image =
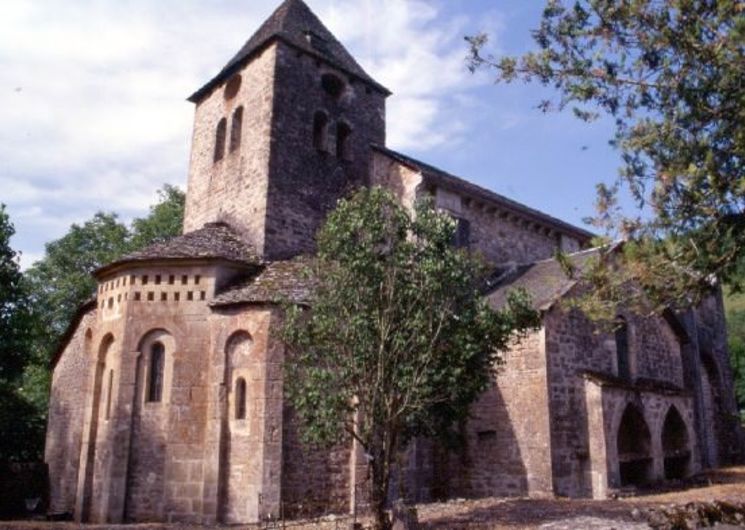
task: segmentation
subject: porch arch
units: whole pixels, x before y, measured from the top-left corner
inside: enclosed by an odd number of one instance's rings
[[[625,409],[618,427],[616,438],[620,480],[622,486],[637,486],[645,484],[650,481],[652,469],[651,434],[642,410],[635,404],[629,403]]]

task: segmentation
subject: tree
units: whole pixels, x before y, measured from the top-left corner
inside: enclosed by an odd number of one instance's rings
[[[166,184],[162,189],[158,191],[159,200],[157,204],[151,206],[149,215],[145,218],[135,219],[132,224],[132,234],[130,246],[134,249],[140,249],[155,243],[159,243],[180,234],[183,226],[186,194],[175,186]]]
[[[19,253],[13,250],[10,245],[10,240],[15,231],[3,204],[0,204],[0,381],[10,381],[15,379],[22,371],[26,361],[28,333],[27,327],[29,322],[29,308],[23,284],[19,263]]]
[[[183,221],[184,193],[173,186],[166,185],[159,192],[159,202],[150,208],[148,217],[133,220],[131,229],[119,220],[116,214],[99,212],[90,220],[81,225],[73,224],[65,236],[47,244],[45,256],[27,271],[26,278],[36,307],[40,309],[44,332],[40,342],[41,357],[46,359],[73,317],[79,306],[94,295],[96,284],[92,274],[95,270],[129,253],[156,242],[160,242],[180,234]]]
[[[40,438],[43,434],[43,425],[32,406],[18,390],[24,370],[30,359],[30,338],[34,321],[19,264],[19,253],[10,247],[10,238],[16,233],[3,204],[0,204],[0,463],[17,460],[27,460],[36,457],[42,444]]]
[[[619,285],[631,279],[643,285],[657,306],[687,305],[710,293],[713,277],[739,288],[743,287],[735,271],[745,256],[745,53],[745,4],[740,0],[548,0],[534,37],[539,49],[519,57],[495,58],[485,53],[486,35],[469,37],[471,69],[495,69],[498,81],[536,81],[558,89],[558,101],[542,101],[542,110],[571,108],[579,118],[590,121],[604,112],[615,120],[616,133],[611,143],[621,151],[622,167],[613,185],[598,185],[598,213],[592,221],[610,237],[628,239],[623,259],[634,266],[623,268],[625,275],[606,274],[605,280]],[[628,189],[640,210],[628,214],[619,209],[618,193]]]
[[[455,225],[449,217],[435,212],[428,204],[419,204],[413,217],[387,192],[380,189],[364,189],[338,204],[319,233],[317,256],[310,269],[316,286],[309,312],[290,306],[282,335],[288,347],[287,371],[288,396],[300,420],[306,442],[327,445],[355,438],[369,457],[371,477],[371,498],[377,529],[389,525],[384,511],[394,456],[415,436],[446,435],[456,423],[466,418],[469,405],[489,386],[499,355],[508,345],[509,341],[537,323],[537,316],[530,308],[525,293],[513,295],[507,308],[499,312],[492,311],[478,289],[485,269],[467,252],[452,247]]]

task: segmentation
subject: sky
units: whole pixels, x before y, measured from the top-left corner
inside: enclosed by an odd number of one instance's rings
[[[194,108],[185,98],[215,75],[281,2],[270,0],[3,0],[0,34],[0,202],[5,204],[17,231],[11,245],[22,253],[21,264],[25,268],[43,256],[44,244],[64,235],[72,223],[82,223],[98,211],[117,212],[125,222],[145,214],[165,182],[185,188]],[[463,37],[485,31],[490,37],[489,50],[496,54],[518,54],[534,47],[529,31],[538,25],[544,0],[306,0],[311,7],[372,77],[395,93],[388,100],[388,146],[581,227],[583,218],[593,213],[594,184],[615,178],[619,155],[607,145],[613,131],[608,121],[585,124],[568,113],[543,114],[535,107],[541,99],[557,95],[548,88],[524,84],[496,85],[488,70],[472,76],[466,69],[467,46]]]

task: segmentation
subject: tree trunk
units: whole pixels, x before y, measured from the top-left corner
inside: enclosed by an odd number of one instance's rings
[[[372,488],[371,497],[371,505],[374,521],[374,530],[390,530],[391,524],[386,509],[386,504],[390,473],[389,472],[389,466],[386,461],[385,451],[375,451],[373,459],[371,463],[371,484]]]

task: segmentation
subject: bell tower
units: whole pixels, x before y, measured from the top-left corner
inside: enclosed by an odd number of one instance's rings
[[[315,233],[336,201],[354,188],[367,184],[372,144],[385,145],[385,101],[390,92],[369,76],[302,0],[286,0],[269,18],[219,74],[188,99],[196,104],[184,232],[196,230],[208,222],[225,222],[232,226],[266,259],[283,259],[314,250]]]

